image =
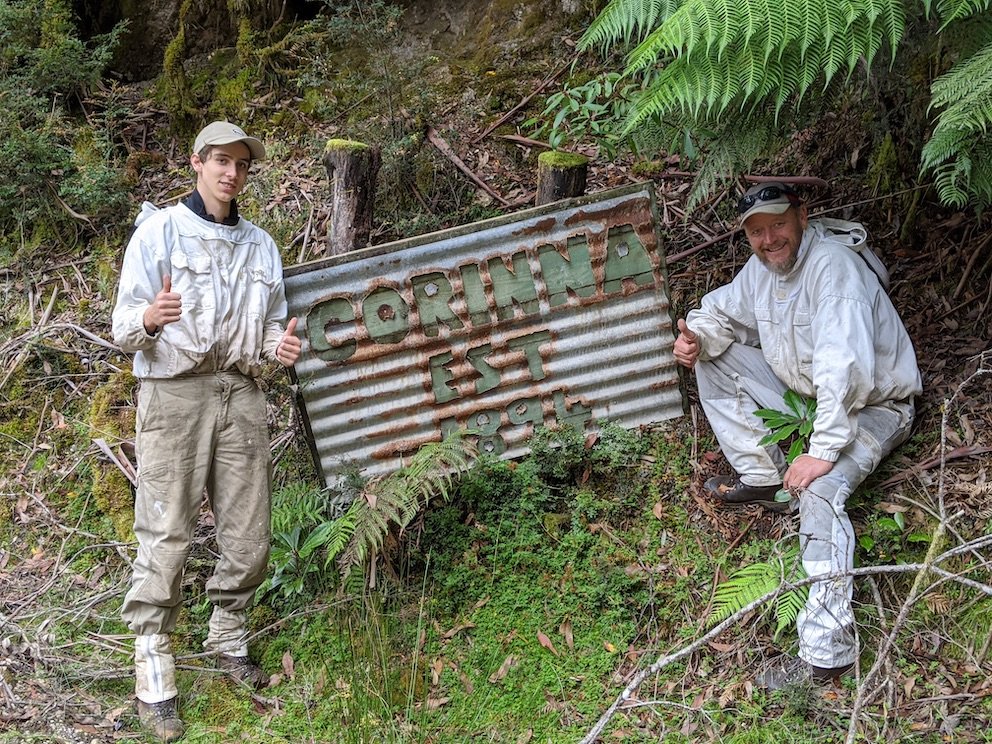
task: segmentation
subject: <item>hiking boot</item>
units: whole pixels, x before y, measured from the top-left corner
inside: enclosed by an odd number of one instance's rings
[[[779,690],[787,687],[799,685],[828,685],[833,684],[853,669],[853,664],[849,664],[831,668],[815,666],[797,657],[788,655],[782,655],[772,659],[766,663],[764,668],[755,678],[755,683],[760,687],[770,690]]]
[[[184,725],[177,712],[177,698],[172,698],[164,701],[153,703],[145,703],[139,699],[136,705],[141,726],[163,742],[174,742],[181,738],[185,732]]]
[[[782,513],[793,512],[791,495],[782,489],[781,484],[765,486],[754,486],[743,483],[738,476],[733,477],[720,475],[712,477],[705,482],[704,487],[705,491],[719,500],[729,504],[757,504],[769,510]]]
[[[257,690],[268,686],[269,678],[257,665],[252,662],[248,656],[234,656],[222,653],[217,657],[216,664],[218,668],[224,671],[233,679]]]

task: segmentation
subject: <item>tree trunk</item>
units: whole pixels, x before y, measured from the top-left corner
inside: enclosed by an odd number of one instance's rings
[[[328,232],[329,255],[338,255],[366,246],[370,236],[377,175],[381,162],[381,152],[379,148],[352,141],[338,139],[327,142],[323,160],[332,187],[331,222]]]

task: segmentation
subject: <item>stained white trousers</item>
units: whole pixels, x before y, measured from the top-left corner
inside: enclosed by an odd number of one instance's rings
[[[852,570],[856,536],[846,511],[846,500],[887,454],[909,437],[915,411],[912,401],[892,402],[864,408],[858,415],[858,430],[855,440],[845,448],[829,473],[814,481],[799,497],[800,543],[803,566],[810,577],[841,574]],[[754,413],[759,407],[783,410],[786,387],[774,374],[759,349],[734,342],[718,359],[695,363],[700,402],[727,460],[745,483],[756,486],[780,484],[787,466],[780,446],[757,444],[769,431]],[[853,581],[850,575],[813,582],[810,586],[808,602],[798,616],[799,657],[816,666],[831,668],[851,664],[858,654],[852,609]]]

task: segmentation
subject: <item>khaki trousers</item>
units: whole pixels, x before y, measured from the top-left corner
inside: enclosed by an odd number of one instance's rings
[[[265,576],[269,554],[271,466],[264,397],[254,380],[235,371],[142,381],[138,399],[136,445],[139,469],[134,528],[139,545],[131,585],[123,603],[122,618],[137,636],[166,635],[175,628],[179,612],[183,574],[205,489],[215,520],[220,557],[205,589],[215,609],[205,646],[237,655],[246,654],[244,612]]]

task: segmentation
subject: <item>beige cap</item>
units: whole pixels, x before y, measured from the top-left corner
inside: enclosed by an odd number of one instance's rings
[[[248,136],[243,129],[232,123],[225,121],[215,121],[203,128],[199,133],[194,141],[193,152],[198,154],[205,146],[229,144],[235,142],[243,142],[249,149],[253,160],[264,160],[266,156],[265,147],[259,139]]]
[[[792,187],[782,182],[766,182],[752,186],[738,202],[738,211],[742,225],[751,215],[760,213],[777,214],[782,214],[791,207],[799,207],[802,202],[798,195]]]

